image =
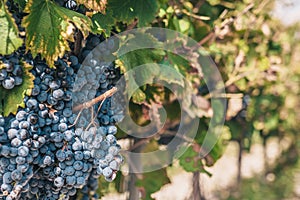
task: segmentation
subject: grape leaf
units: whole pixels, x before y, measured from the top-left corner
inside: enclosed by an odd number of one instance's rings
[[[127,92],[133,92],[131,97],[133,102],[137,104],[140,104],[144,102],[146,98],[146,96],[144,92],[140,89],[135,89],[139,87],[138,86],[135,81],[132,75],[133,74],[125,74],[127,81],[127,85],[128,89]]]
[[[107,2],[107,0],[76,0],[78,4],[82,4],[87,8],[91,10],[93,10],[99,12],[104,13],[106,8]]]
[[[16,24],[12,16],[9,12],[7,8],[4,3],[0,2],[1,9],[0,10],[0,54],[10,54],[21,46],[23,42],[21,38],[19,38],[17,25]]]
[[[169,69],[170,68],[165,67],[161,67],[160,70],[159,76],[159,80],[166,81],[168,83],[173,83],[181,86],[184,87],[184,81],[181,74],[175,69],[174,71]]]
[[[142,82],[145,81],[153,82],[153,80],[159,73],[159,66],[155,63],[154,63],[156,58],[158,58],[156,53],[149,51],[151,50],[143,49],[143,50],[135,51],[130,52],[120,58],[121,61],[127,69],[126,71],[129,71],[131,67],[132,68],[140,66],[147,63],[151,65],[151,66],[139,68],[138,70],[134,71],[134,74],[130,76],[127,80],[128,89],[129,93],[136,89],[138,85],[139,86],[143,86]],[[133,102],[140,104],[141,103],[146,99],[146,97],[145,92],[140,89],[138,89],[133,93],[132,98]]]
[[[188,147],[184,153],[182,155],[179,160],[180,165],[184,168],[185,171],[190,172],[202,171],[203,169],[203,165],[198,153],[193,149],[200,148],[198,144],[194,144],[193,146]]]
[[[138,26],[141,27],[145,26],[149,23],[152,22],[159,8],[158,6],[158,2],[155,0],[146,0],[142,1],[136,0],[122,0],[124,1],[116,0],[110,0],[108,3],[107,10],[111,10],[113,13],[114,18],[118,21],[126,22],[129,23],[133,21],[136,17],[138,20]]]
[[[159,75],[159,65],[155,63],[162,59],[163,52],[160,50],[155,50],[143,49],[141,50],[131,51],[125,55],[120,57],[120,59],[124,64],[127,69],[129,69],[144,65],[143,67],[136,71],[135,72],[136,78],[135,76],[135,81],[139,84],[145,81],[147,81],[152,82],[155,76]]]
[[[49,0],[29,0],[24,11],[24,12],[29,13],[23,20],[23,25],[26,30],[26,48],[31,51],[32,55],[35,56],[40,53],[43,59],[44,57],[50,66],[53,66],[53,62],[59,57],[61,57],[64,55],[65,51],[70,50],[68,40],[73,42],[74,38],[73,37],[74,25],[82,32],[84,37],[88,36],[88,32],[91,28],[91,20],[87,17],[81,14],[62,7]]]
[[[126,53],[128,49],[135,49],[135,47],[139,47],[141,41],[148,43],[151,47],[151,44],[160,44],[152,35],[146,33],[142,34],[137,33],[133,36],[129,36],[127,40],[123,43],[117,53],[118,57],[126,71],[127,72],[136,67],[143,66],[137,70],[135,70],[133,74],[128,77],[127,78],[128,91],[131,92],[137,88],[137,86],[142,86],[142,82],[147,81],[152,82],[155,77],[159,76],[160,70],[158,63],[162,60],[165,53],[163,50],[157,49],[143,49],[131,51]],[[140,104],[146,99],[146,94],[140,89],[138,89],[133,93],[132,98],[133,102]]]
[[[221,147],[221,142],[223,142],[219,139],[211,132],[208,133],[208,125],[209,121],[207,120],[210,118],[201,118],[199,121],[197,133],[194,139],[195,143],[188,147],[187,149],[182,155],[179,159],[180,164],[186,171],[191,172],[197,172],[197,171],[206,173],[206,174],[210,175],[210,173],[205,170],[204,166],[212,166],[221,156],[223,152],[223,150]],[[212,144],[214,146],[211,150],[209,149]],[[204,153],[206,154],[202,156],[203,152]],[[211,151],[207,152],[205,152],[209,150]],[[205,160],[205,162],[202,161]],[[215,141],[218,140],[217,142]],[[204,158],[202,157],[205,156]]]
[[[112,11],[110,10],[108,10],[105,14],[99,13],[94,14],[92,17],[93,26],[92,27],[92,32],[95,33],[100,34],[103,32],[107,37],[110,36],[111,31],[112,27],[115,23],[115,19],[113,18]]]
[[[7,90],[0,86],[0,113],[3,113],[4,116],[8,116],[10,113],[14,114],[18,111],[18,107],[23,107],[25,106],[23,101],[25,94],[30,94],[31,90],[34,86],[33,79],[34,81],[34,76],[31,74],[29,70],[32,69],[32,66],[26,63],[22,63],[23,69],[23,82],[20,86],[16,86],[11,90]]]
[[[182,75],[186,76],[187,72],[188,74],[188,69],[190,68],[190,64],[189,61],[186,60],[178,55],[176,55],[170,52],[168,52],[167,55],[167,59],[164,61],[168,63],[168,65],[173,65],[175,69],[177,69]]]
[[[151,194],[157,192],[155,191],[159,191],[162,186],[166,184],[170,183],[170,179],[168,178],[166,168],[162,168],[164,169],[157,170],[152,172],[144,173],[142,179],[137,180],[136,185],[142,189],[145,192],[143,196],[143,199],[147,200],[151,200]]]
[[[142,47],[140,46],[145,47],[149,46],[154,47],[158,49],[163,47],[164,43],[161,42],[155,37],[150,33],[145,32],[146,30],[147,29],[143,29],[141,30],[137,30],[132,34],[128,34],[122,41],[121,46],[117,53],[120,55],[125,54],[122,52],[128,52],[128,48],[131,49],[139,49]]]

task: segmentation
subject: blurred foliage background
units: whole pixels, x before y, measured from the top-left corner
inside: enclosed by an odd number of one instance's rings
[[[209,173],[204,169],[209,169],[222,155],[227,146],[233,143],[238,144],[237,162],[229,165],[238,166],[235,182],[225,191],[216,191],[215,199],[266,199],[270,200],[289,199],[300,199],[300,190],[295,189],[300,182],[299,177],[299,169],[300,137],[298,132],[300,128],[299,100],[300,88],[300,80],[299,53],[300,49],[299,24],[285,24],[274,16],[274,9],[276,2],[272,0],[195,0],[188,1],[182,0],[158,0],[158,14],[151,25],[175,30],[194,38],[210,54],[217,65],[225,82],[228,102],[225,127],[223,136],[210,155],[213,161],[208,158],[202,160],[200,165],[191,169],[186,161],[181,159],[180,164],[183,169],[193,174],[191,185],[191,194],[186,194],[186,199],[206,199],[205,194],[201,189],[205,188],[199,181],[199,173]],[[241,165],[245,161],[243,157],[252,149],[254,144],[259,144],[263,146],[263,156],[256,159],[263,159],[264,166],[261,172],[249,178],[242,178]],[[138,181],[138,191],[142,193],[148,190],[151,184],[156,186],[153,191],[170,182],[156,179],[150,183],[146,181]],[[270,155],[268,151],[270,140],[274,141],[276,138],[276,155]],[[193,150],[186,152],[184,159],[193,156]],[[145,195],[144,199],[150,199],[152,195]],[[202,118],[200,122],[207,124],[206,120]],[[201,144],[201,139],[196,139],[198,144]],[[132,193],[134,191],[129,186],[128,190]],[[203,88],[199,88],[204,96]],[[180,167],[174,164],[173,168]],[[269,158],[275,156],[273,160]]]

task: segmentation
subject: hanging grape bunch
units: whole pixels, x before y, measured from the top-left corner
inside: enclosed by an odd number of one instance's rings
[[[42,61],[38,59],[33,61],[34,67],[31,73],[35,75],[34,86],[30,95],[24,98],[25,108],[20,109],[15,115],[11,115],[7,118],[1,117],[0,131],[1,153],[0,164],[1,168],[0,175],[1,190],[6,199],[16,199],[20,198],[31,199],[44,199],[49,198],[58,199],[63,196],[67,198],[76,195],[77,190],[89,185],[89,181],[94,182],[102,174],[108,182],[113,180],[122,162],[122,158],[119,154],[120,148],[114,136],[117,130],[115,126],[114,113],[121,114],[120,112],[114,112],[109,105],[111,99],[106,99],[93,107],[101,112],[96,116],[100,119],[100,126],[96,127],[92,126],[86,127],[91,119],[88,115],[74,114],[72,110],[72,89],[76,74],[77,57],[71,56],[71,67],[62,58],[57,61],[56,68],[50,68]],[[112,70],[113,66],[103,66],[103,71],[99,70],[99,77],[106,80],[106,87],[101,87],[96,78],[91,79],[91,73],[86,73],[81,78],[88,76],[87,81],[96,83],[97,95],[100,95],[112,87],[112,79],[105,73],[108,69]],[[87,188],[89,192],[98,188],[93,183],[93,189]],[[95,91],[92,95],[82,96],[86,97],[95,98]],[[82,102],[87,102],[88,98],[82,98]],[[89,113],[87,109],[82,113]]]
[[[19,108],[15,114],[11,114],[5,117],[0,112],[0,199],[6,200],[17,199],[66,199],[75,198],[79,191],[83,194],[82,199],[98,199],[96,192],[98,185],[98,179],[101,175],[109,182],[113,180],[123,161],[123,157],[119,154],[120,148],[115,137],[117,130],[115,123],[122,118],[122,110],[112,106],[112,99],[107,97],[87,108],[81,109],[78,113],[73,110],[74,105],[81,105],[90,100],[102,95],[113,88],[119,74],[113,63],[108,63],[92,60],[93,65],[85,66],[80,65],[92,48],[96,47],[103,39],[102,36],[90,35],[86,41],[87,46],[82,49],[79,56],[71,55],[66,55],[54,62],[54,67],[50,67],[45,61],[38,56],[34,60],[30,53],[26,53],[23,45],[15,52],[5,56],[1,56],[0,83],[0,92],[6,90],[12,90],[23,83],[23,61],[34,66],[29,72],[34,76],[33,87],[30,93],[26,93],[23,100],[24,108]],[[74,10],[76,6],[74,1],[67,1],[62,5]],[[9,8],[16,13],[15,17],[23,17],[10,1]]]

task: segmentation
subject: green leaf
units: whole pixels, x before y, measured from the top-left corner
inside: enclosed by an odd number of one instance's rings
[[[8,116],[10,113],[15,114],[17,113],[18,107],[23,107],[25,106],[23,100],[25,96],[25,94],[30,94],[31,90],[34,86],[34,82],[33,84],[34,76],[28,71],[33,68],[32,67],[32,66],[26,63],[22,63],[23,69],[23,82],[20,86],[16,86],[11,90],[7,90],[2,87],[0,87],[0,113],[3,113],[4,116]]]
[[[210,173],[204,169],[204,166],[212,166],[221,156],[223,152],[221,139],[215,138],[214,131],[208,132],[209,118],[201,118],[199,122],[198,127],[197,133],[194,139],[194,143],[189,147],[187,149],[182,155],[179,159],[180,164],[186,171],[191,172],[197,172],[197,171],[206,173],[206,174],[210,175]],[[214,147],[210,150],[211,145]],[[220,129],[216,130],[220,132]],[[202,161],[205,160],[205,162]]]
[[[136,186],[141,187],[145,190],[145,195],[143,198],[143,199],[148,200],[154,199],[150,197],[152,196],[150,195],[160,190],[161,187],[166,184],[170,183],[170,179],[168,178],[166,169],[164,168],[156,171],[145,173],[143,174],[143,178],[138,180],[137,179]]]
[[[168,83],[173,83],[181,86],[184,87],[184,80],[180,74],[179,73],[179,72],[171,70],[170,69],[165,67],[161,67],[160,70],[160,72],[158,78],[160,80],[166,81]]]
[[[125,71],[128,71],[133,68],[141,66],[138,70],[134,71],[134,75],[133,79],[128,80],[130,81],[134,81],[141,87],[143,82],[147,82],[152,83],[154,78],[159,75],[160,69],[159,65],[156,63],[159,62],[162,58],[163,52],[160,50],[141,49],[141,50],[132,51],[119,58],[123,62],[124,66],[128,69]]]
[[[147,65],[149,67],[142,67],[138,70],[135,71],[134,74],[127,79],[128,91],[129,93],[133,91],[135,92],[132,95],[132,102],[140,104],[144,102],[146,98],[146,96],[145,92],[140,89],[135,89],[143,85],[142,82],[145,81],[149,81],[149,83],[152,83],[154,78],[159,74],[159,67],[156,63],[152,63],[151,66]],[[144,64],[139,62],[144,59],[140,59],[145,57],[145,64],[147,60],[151,61],[152,56],[156,54],[150,54],[146,52],[149,50],[138,50],[140,51],[135,51],[127,53],[125,56],[120,58],[123,62],[125,66],[129,68],[133,67],[133,68]]]
[[[173,27],[174,25],[175,30],[185,34],[189,34],[188,33],[191,29],[191,25],[192,25],[190,21],[187,19],[181,19],[173,18],[172,21]]]
[[[108,0],[76,0],[78,4],[82,4],[87,8],[91,10],[92,10],[99,12],[103,12],[101,13],[105,12],[107,1]]]
[[[138,26],[141,27],[145,26],[149,23],[153,21],[155,18],[155,16],[158,11],[158,2],[155,0],[146,0],[142,1],[136,0],[122,0],[124,1],[116,0],[109,0],[107,10],[111,10],[113,13],[114,19],[115,17],[117,21],[121,21],[126,23],[130,23],[131,22],[136,18],[138,19]]]
[[[157,51],[155,51],[157,54],[156,58],[158,55],[162,56],[166,54],[161,50],[159,50],[159,48],[164,49],[162,48],[164,44],[164,43],[161,42],[151,34],[146,32],[143,30],[138,30],[134,32],[134,36],[133,34],[126,35],[126,38],[121,38],[122,40],[120,43],[120,48],[117,53],[118,57],[119,56],[124,54],[124,52],[128,52],[128,48],[129,50],[136,49],[140,49],[141,46],[148,46],[155,47]]]
[[[129,75],[131,76],[126,78],[128,88],[127,92],[131,93],[131,92],[135,91],[132,96],[133,102],[140,104],[144,102],[146,98],[145,92],[141,90],[138,86],[142,86],[143,82],[147,81],[152,84],[154,78],[158,76],[160,72],[160,68],[158,64],[163,58],[165,54],[164,50],[156,49],[144,49],[136,50],[125,53],[129,49],[133,49],[140,46],[139,42],[142,41],[149,44],[149,45],[153,44],[159,44],[156,38],[151,35],[147,33],[139,34],[138,33],[133,36],[128,36],[128,38],[121,46],[117,53],[120,61],[121,61],[124,68],[125,72],[127,72],[136,67],[142,66]],[[152,46],[158,46],[154,45]]]
[[[24,12],[29,13],[23,20],[23,25],[26,30],[26,48],[31,51],[32,55],[35,56],[39,53],[41,54],[42,58],[45,58],[47,62],[52,67],[54,62],[58,57],[62,57],[66,51],[70,50],[68,41],[74,41],[73,34],[75,28],[74,24],[83,34],[85,38],[88,34],[88,31],[90,31],[91,21],[89,18],[81,14],[62,7],[56,4],[55,2],[47,0],[29,0],[24,11]]]
[[[142,175],[142,179],[138,179],[136,182],[136,186],[143,188],[144,194],[142,198],[142,199],[149,200],[153,199],[150,195],[160,190],[163,185],[170,183],[170,179],[168,177],[166,168],[163,168],[158,170],[150,172],[144,173]],[[141,163],[146,163],[142,165],[156,166],[155,165],[160,166],[161,162],[161,159],[166,158],[164,159],[169,159],[167,151],[161,151],[161,154],[160,152],[161,157],[157,158],[156,156],[141,160]],[[148,143],[145,145],[141,151],[142,153],[151,152],[157,151],[159,149],[159,145],[157,141],[153,139]],[[158,161],[158,165],[157,164]]]
[[[95,33],[99,34],[103,32],[107,37],[110,36],[111,30],[113,26],[115,23],[115,19],[113,18],[112,11],[110,10],[108,10],[105,14],[99,13],[94,14],[92,17],[93,26],[92,27],[92,32]]]
[[[21,38],[19,38],[17,25],[16,24],[12,16],[9,12],[7,8],[4,3],[0,3],[1,8],[0,11],[0,54],[10,54],[21,46],[23,42]]]
[[[180,56],[172,53],[171,52],[167,52],[167,62],[171,63],[169,64],[174,66],[173,67],[179,71],[180,71],[181,74],[185,76],[187,74],[190,67],[190,65],[189,61],[188,61]]]
[[[182,166],[185,171],[190,172],[203,171],[203,165],[198,153],[193,149],[199,147],[200,149],[199,145],[195,144],[195,145],[188,147],[181,157],[180,156],[179,162],[181,166]]]

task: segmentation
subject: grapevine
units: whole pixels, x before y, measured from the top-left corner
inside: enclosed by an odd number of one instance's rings
[[[298,199],[299,195],[290,189],[290,185],[280,183],[281,179],[289,170],[299,166],[299,113],[299,78],[298,57],[295,52],[299,52],[299,25],[285,27],[271,15],[276,0],[252,1],[209,0],[205,1],[119,0],[0,0],[0,200],[53,200],[98,199],[112,191],[123,193],[127,199],[155,199],[163,186],[173,182],[169,172],[176,168],[192,173],[189,194],[185,194],[185,199],[206,200],[205,182],[200,181],[204,175],[211,176],[212,166],[220,160],[225,148],[237,142],[237,165],[236,182],[226,190],[227,197],[219,196],[223,191],[210,197],[217,199]],[[250,187],[239,187],[243,184],[249,184],[244,180],[242,170],[243,155],[251,151],[253,144],[260,142],[264,149],[264,170]],[[277,160],[270,162],[267,157],[268,142],[275,137],[278,141],[280,151]],[[267,184],[271,173],[275,177],[271,185]],[[272,195],[256,189],[265,187]],[[172,198],[178,194],[167,194]],[[150,153],[158,153],[156,157]]]

